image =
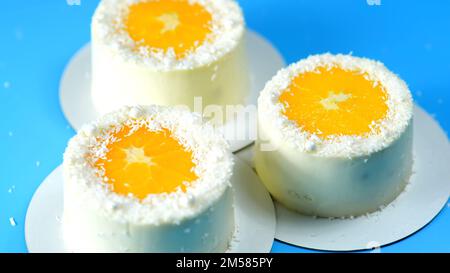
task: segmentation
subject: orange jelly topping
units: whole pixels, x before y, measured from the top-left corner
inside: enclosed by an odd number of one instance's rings
[[[104,159],[99,159],[95,164],[98,169],[104,170],[104,175],[107,179],[107,183],[110,183],[114,192],[119,194],[126,195],[130,194],[140,199],[144,199],[150,194],[170,193],[176,191],[179,186],[185,192],[189,183],[194,181],[198,178],[192,170],[195,166],[192,153],[185,148],[174,138],[169,130],[165,129],[161,131],[150,131],[146,127],[142,127],[132,132],[130,127],[126,126],[112,136],[114,140],[107,147],[108,151]]]
[[[211,31],[212,15],[201,5],[196,3],[192,4],[185,0],[149,0],[149,1],[137,3],[130,6],[128,16],[125,20],[125,26],[127,31],[133,40],[151,48],[157,48],[166,51],[172,47],[178,59],[184,57],[186,53],[195,49],[204,43]]]
[[[353,135],[362,136],[372,132],[373,123],[385,118],[388,111],[386,92],[380,83],[369,80],[367,76],[359,71],[348,71],[333,65],[332,67],[319,67],[316,71],[303,73],[296,76],[289,87],[281,94],[279,100],[284,106],[283,114],[290,120],[295,122],[300,128],[324,138],[331,136]]]

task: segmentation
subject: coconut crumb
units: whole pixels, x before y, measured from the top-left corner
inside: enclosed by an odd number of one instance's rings
[[[12,185],[8,190],[8,193],[11,194],[14,192],[16,187],[14,186],[16,185]]]

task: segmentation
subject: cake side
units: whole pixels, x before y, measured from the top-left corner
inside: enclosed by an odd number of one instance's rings
[[[407,128],[404,133],[390,146],[382,150],[366,156],[347,158],[341,158],[320,157],[309,153],[299,152],[290,145],[286,144],[278,145],[276,150],[265,151],[264,148],[274,129],[260,124],[259,123],[259,134],[265,141],[257,140],[254,150],[254,158],[256,171],[264,184],[274,198],[288,208],[306,215],[334,218],[339,217],[355,217],[373,212],[383,208],[396,199],[399,194],[405,189],[413,172],[413,127],[412,122]]]
[[[125,105],[146,105],[187,106],[191,111],[195,110],[195,99],[201,99],[202,106],[215,105],[223,106],[244,104],[250,89],[250,80],[247,72],[248,70],[247,53],[243,39],[236,48],[221,58],[205,66],[188,70],[162,71],[155,71],[136,64],[124,62],[107,46],[92,43],[92,74],[91,93],[92,101],[97,112],[103,114],[108,113]]]
[[[147,224],[136,224],[114,221],[90,207],[88,203],[78,203],[76,194],[69,194],[74,190],[69,188],[65,194],[64,211],[62,222],[64,243],[68,251],[78,253],[189,253],[223,253],[228,250],[235,231],[234,210],[232,205],[234,201],[231,187],[227,189],[222,196],[205,211],[190,219],[186,219],[176,224],[151,225]]]

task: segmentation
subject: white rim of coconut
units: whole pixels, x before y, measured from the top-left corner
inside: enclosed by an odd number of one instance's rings
[[[82,194],[80,198],[93,205],[96,210],[115,221],[140,224],[155,224],[175,223],[194,217],[209,208],[223,195],[227,188],[231,186],[230,181],[234,162],[226,140],[214,130],[212,126],[203,122],[200,116],[185,110],[159,106],[146,106],[144,107],[125,107],[104,116],[96,121],[82,127],[76,136],[71,139],[64,155],[64,177],[65,183],[76,183]],[[114,140],[109,137],[116,130],[129,125],[139,128],[145,126],[152,131],[159,131],[163,128],[168,129],[181,145],[193,152],[193,161],[196,165],[193,170],[199,179],[190,182],[185,192],[178,188],[174,193],[151,194],[141,201],[135,197],[118,194],[111,190],[111,185],[103,182],[98,169],[88,159],[88,155],[99,158],[107,152],[106,143]]]
[[[370,155],[387,147],[400,137],[410,124],[413,116],[413,102],[411,94],[405,82],[391,72],[380,62],[342,54],[334,55],[328,53],[319,55],[313,55],[279,71],[266,85],[258,98],[258,113],[259,119],[272,126],[271,134],[281,141],[288,143],[298,151],[312,154],[323,157],[346,157],[350,158]],[[371,133],[363,136],[334,136],[324,139],[299,127],[282,113],[284,106],[279,100],[280,95],[289,87],[293,79],[300,74],[313,71],[323,66],[337,66],[345,70],[360,71],[367,74],[369,80],[382,84],[386,92],[388,111],[386,117],[372,126],[374,128]]]
[[[186,70],[207,65],[216,61],[223,57],[237,47],[243,36],[245,28],[245,24],[242,11],[236,1],[232,0],[187,0],[191,3],[197,3],[203,6],[212,16],[211,32],[207,37],[204,43],[192,51],[187,53],[183,58],[177,59],[173,50],[167,50],[157,49],[144,46],[138,46],[125,29],[123,22],[127,15],[130,6],[137,3],[149,1],[150,0],[102,0],[99,5],[92,19],[92,31],[97,41],[111,49],[126,62],[132,62],[159,71]]]

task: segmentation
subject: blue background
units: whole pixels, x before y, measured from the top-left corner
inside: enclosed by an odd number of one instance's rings
[[[81,6],[69,5],[70,0],[2,0],[0,8],[0,252],[25,252],[24,221],[27,206],[34,192],[46,176],[56,167],[62,163],[62,156],[68,140],[75,134],[63,116],[58,100],[58,86],[63,69],[73,54],[90,40],[90,19],[98,2],[93,0],[81,0]],[[303,0],[240,0],[249,26],[272,41],[290,64],[310,54],[327,52],[338,53],[350,53],[380,60],[409,84],[417,103],[422,106],[437,119],[447,133],[450,128],[450,1],[381,0],[381,5],[369,5],[366,0]],[[450,206],[446,206],[437,218],[429,225],[411,237],[395,244],[382,248],[381,252],[450,252]],[[275,242],[273,252],[310,252],[304,249]],[[9,223],[9,217],[15,217],[18,226],[12,227]],[[7,190],[16,186],[11,194]]]

